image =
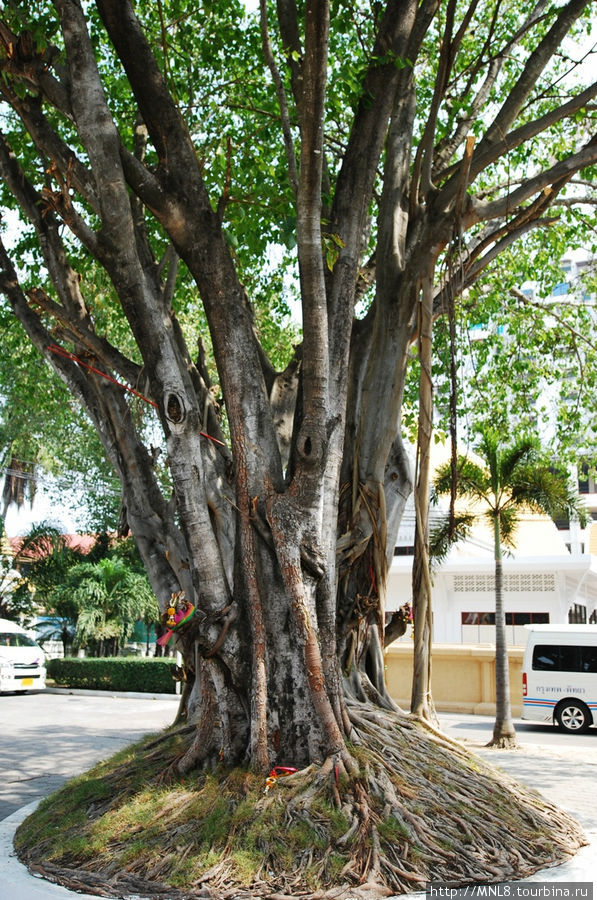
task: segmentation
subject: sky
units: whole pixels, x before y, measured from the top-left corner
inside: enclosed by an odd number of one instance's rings
[[[47,522],[60,528],[63,533],[76,533],[78,529],[73,519],[65,508],[57,508],[54,502],[42,493],[37,495],[32,507],[27,500],[19,511],[16,506],[11,506],[8,511],[5,522],[5,529],[7,536],[11,537],[23,535],[28,532],[31,526]]]

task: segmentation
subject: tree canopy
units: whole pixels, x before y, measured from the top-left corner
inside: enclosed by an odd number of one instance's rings
[[[347,740],[374,741],[370,705],[394,714],[383,672],[386,573],[411,479],[401,432],[401,411],[410,347],[496,259],[531,231],[549,227],[569,206],[590,203],[597,146],[590,123],[597,86],[575,78],[592,20],[590,0],[531,4],[398,0],[344,4],[322,0],[260,2],[258,18],[238,3],[126,0],[39,0],[37,4],[7,3],[0,19],[2,122],[0,165],[3,203],[20,217],[0,245],[0,290],[28,336],[86,412],[121,483],[124,509],[162,610],[182,601],[194,609],[175,637],[188,669],[190,742],[173,767],[178,776],[196,766],[247,763],[260,772],[289,759],[299,768],[321,763],[339,784],[357,771]],[[365,849],[374,819],[364,817],[363,841],[352,863],[355,879],[402,888],[416,880],[384,848],[385,867]],[[378,759],[365,793],[391,793],[389,767]],[[285,327],[292,300],[301,305],[301,340]]]

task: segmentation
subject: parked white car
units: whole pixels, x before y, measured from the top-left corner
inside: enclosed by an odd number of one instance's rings
[[[24,692],[31,689],[40,690],[45,688],[46,679],[45,656],[41,648],[22,627],[8,620],[0,619],[0,693],[13,691]]]

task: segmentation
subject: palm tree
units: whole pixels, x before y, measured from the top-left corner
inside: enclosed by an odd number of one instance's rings
[[[543,512],[553,518],[560,516],[576,517],[582,522],[586,521],[586,512],[580,503],[578,496],[571,491],[567,473],[547,460],[537,439],[531,436],[521,436],[508,445],[502,445],[500,435],[489,429],[483,429],[475,449],[483,464],[478,464],[466,456],[458,456],[455,484],[452,463],[445,463],[436,470],[434,487],[438,495],[450,494],[454,483],[456,497],[464,498],[482,505],[484,511],[477,513],[475,508],[442,524],[433,535],[433,543],[445,546],[446,535],[457,541],[476,518],[482,516],[491,523],[494,538],[496,658],[495,663],[496,717],[492,739],[488,746],[508,747],[517,744],[510,706],[509,675],[503,595],[502,546],[515,546],[514,536],[521,511]]]
[[[71,569],[63,589],[70,594],[78,609],[77,626],[77,639],[82,644],[90,643],[95,646],[99,656],[111,649],[115,655],[120,644],[128,639],[137,620],[156,621],[160,615],[157,601],[146,576],[135,571],[120,557],[106,557],[97,562],[79,564]]]
[[[14,592],[14,601],[24,609],[29,606],[28,618],[34,618],[42,611],[45,618],[41,630],[41,643],[51,640],[61,640],[65,656],[72,644],[77,610],[70,594],[62,589],[68,578],[68,573],[71,568],[86,559],[85,554],[77,548],[69,546],[67,538],[54,526],[46,522],[32,526],[20,542],[16,556],[16,563],[21,575]]]

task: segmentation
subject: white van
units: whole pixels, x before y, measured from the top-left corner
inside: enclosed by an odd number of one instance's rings
[[[25,691],[32,689],[39,690],[45,689],[46,673],[44,652],[22,627],[9,620],[0,619],[0,692]]]
[[[597,723],[597,625],[529,625],[527,642],[523,662],[523,706],[522,719],[557,724],[565,731],[578,733],[585,731],[592,725]]]

